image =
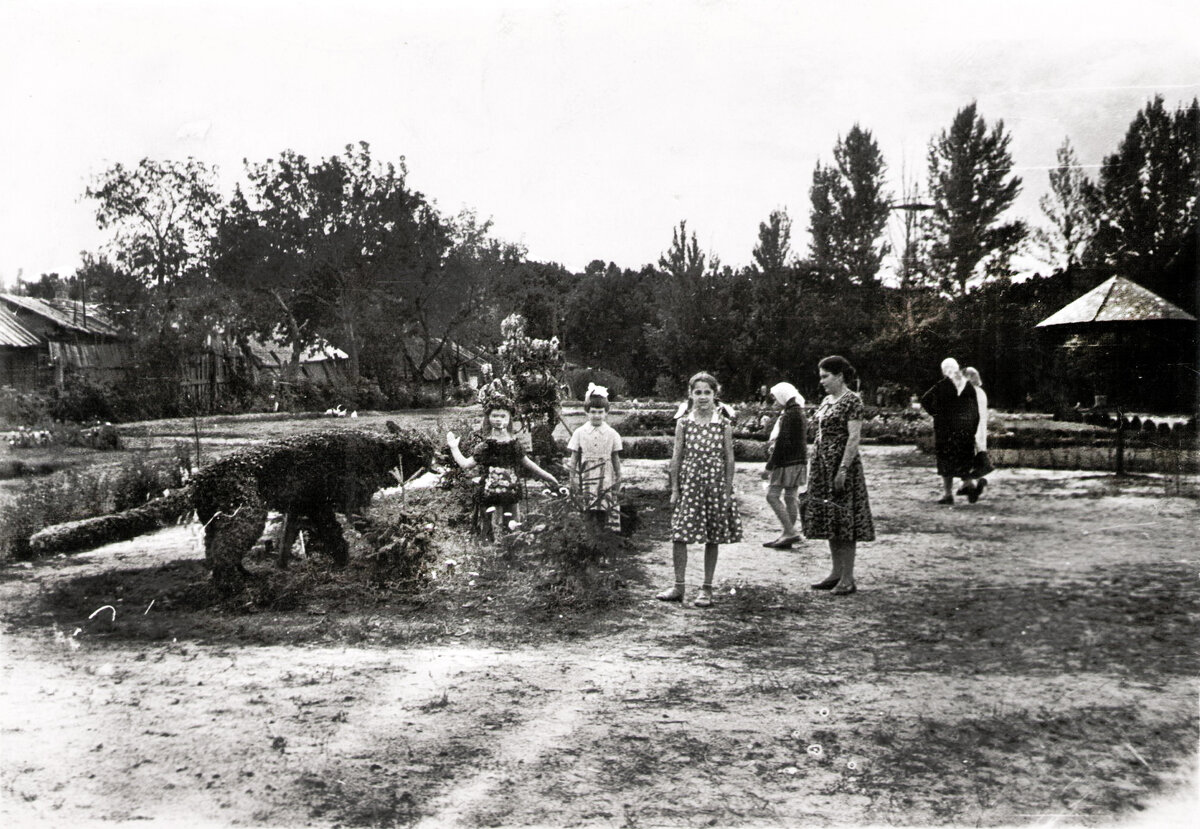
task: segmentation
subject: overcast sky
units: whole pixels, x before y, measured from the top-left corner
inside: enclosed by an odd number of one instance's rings
[[[596,257],[634,268],[657,260],[678,221],[686,218],[703,246],[731,265],[749,264],[759,221],[785,206],[795,222],[793,248],[807,250],[808,190],[815,161],[829,160],[834,142],[856,122],[875,133],[897,185],[901,173],[923,180],[928,140],[974,99],[987,120],[1004,119],[1026,188],[1013,212],[1034,222],[1056,149],[1068,135],[1086,166],[1113,152],[1135,113],[1158,91],[1172,108],[1200,94],[1200,17],[1193,2],[851,2],[699,2],[421,2],[85,2],[0,2],[0,278],[11,288],[20,268],[28,280],[46,272],[73,273],[81,250],[98,250],[105,240],[82,193],[89,179],[114,162],[194,156],[218,166],[227,191],[241,178],[243,158],[258,162],[289,148],[314,158],[338,153],[346,143],[368,140],[377,160],[407,159],[409,182],[450,214],[468,206],[493,219],[497,236],[526,245],[531,257],[580,269]]]

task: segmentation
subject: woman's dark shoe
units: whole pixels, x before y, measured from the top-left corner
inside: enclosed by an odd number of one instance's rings
[[[840,577],[831,577],[821,581],[810,585],[811,589],[816,590],[832,590],[837,586],[840,581]]]
[[[851,583],[848,587],[840,584],[835,587],[831,590],[832,595],[836,595],[840,596],[849,595],[856,593],[857,587],[855,583]]]
[[[793,535],[779,538],[772,541],[766,542],[762,546],[776,549],[790,549],[794,543],[801,540],[800,535]]]
[[[968,499],[970,503],[976,503],[983,492],[987,484],[986,478],[980,478],[976,485],[968,494]]]
[[[969,494],[970,488],[964,483],[954,494],[958,496],[965,496]]]
[[[947,495],[938,500],[936,504],[943,505],[950,505],[954,504],[954,500],[953,496]]]

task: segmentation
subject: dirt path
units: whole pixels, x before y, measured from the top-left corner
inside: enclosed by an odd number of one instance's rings
[[[906,448],[870,448],[866,464],[881,541],[861,548],[859,595],[841,600],[806,590],[827,571],[827,553],[815,542],[789,552],[759,547],[775,531],[753,463],[738,469],[746,541],[722,550],[716,607],[708,611],[654,602],[651,591],[672,579],[663,522],[649,515],[640,556],[648,581],[618,623],[558,629],[516,644],[493,640],[482,615],[417,647],[375,645],[396,619],[365,608],[345,615],[332,645],[315,633],[299,645],[254,645],[254,633],[275,621],[259,614],[220,619],[207,629],[146,604],[125,574],[167,564],[190,569],[202,553],[188,526],[65,560],[7,569],[0,582],[6,625],[0,656],[0,816],[7,826],[142,823],[189,826],[796,825],[1041,825],[1133,822],[1149,806],[1157,826],[1196,804],[1173,793],[1194,774],[1200,603],[1195,501],[1160,498],[1152,480],[1118,488],[1102,475],[1024,471],[999,472],[981,504],[941,509],[927,459]],[[95,585],[90,601],[118,608],[92,619],[64,615],[49,597],[65,583]],[[661,489],[662,463],[630,462],[632,484]],[[111,634],[160,613],[164,626],[131,641]],[[312,610],[291,613],[287,622],[332,631],[330,615]]]

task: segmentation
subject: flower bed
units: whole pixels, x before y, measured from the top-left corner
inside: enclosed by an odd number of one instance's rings
[[[74,424],[64,423],[45,429],[34,429],[23,427],[0,434],[10,448],[15,450],[59,446],[73,446],[89,448],[105,451],[119,449],[121,445],[120,437],[115,426],[110,423],[82,427]]]

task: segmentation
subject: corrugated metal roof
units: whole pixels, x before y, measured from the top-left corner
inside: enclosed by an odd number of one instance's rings
[[[32,347],[37,346],[41,343],[36,336],[21,325],[17,317],[5,308],[0,305],[0,346],[23,347]]]
[[[74,300],[49,300],[12,294],[0,294],[0,300],[13,307],[18,307],[43,317],[66,329],[78,332],[111,336],[120,336],[120,330],[103,316],[95,304],[81,302]]]
[[[1123,277],[1114,276],[1080,297],[1039,323],[1036,327],[1073,324],[1156,321],[1161,320],[1195,321],[1195,317],[1149,290]]]

